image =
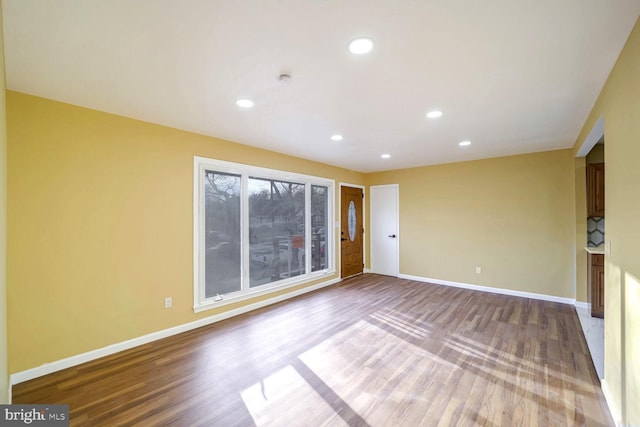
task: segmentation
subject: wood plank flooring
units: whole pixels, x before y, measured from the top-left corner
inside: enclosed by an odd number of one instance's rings
[[[72,425],[110,426],[125,425],[226,426],[477,426],[613,426],[573,306],[441,286],[366,274],[301,297],[14,386],[13,403],[69,403]]]

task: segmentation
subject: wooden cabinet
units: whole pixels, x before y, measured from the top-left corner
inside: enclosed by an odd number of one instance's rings
[[[596,317],[604,318],[604,255],[600,254],[589,254],[588,269],[588,283],[591,307],[591,316]]]
[[[605,175],[604,163],[588,164],[587,167],[587,205],[588,217],[605,217],[605,195],[604,191],[605,187],[604,181]]]

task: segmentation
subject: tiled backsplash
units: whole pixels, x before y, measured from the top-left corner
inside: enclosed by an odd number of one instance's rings
[[[592,247],[599,246],[604,243],[605,223],[605,217],[589,217],[587,220],[587,233],[588,239],[587,246]]]

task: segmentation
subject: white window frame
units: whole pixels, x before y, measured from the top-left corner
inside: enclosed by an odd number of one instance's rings
[[[193,199],[194,221],[194,246],[193,250],[194,268],[194,312],[199,312],[241,301],[251,298],[335,275],[335,260],[334,235],[332,226],[334,219],[335,181],[330,179],[213,159],[194,156],[194,190]],[[326,246],[327,268],[311,273],[311,256],[305,257],[305,274],[250,288],[249,265],[249,212],[248,183],[249,177],[261,178],[300,183],[305,185],[305,253],[311,254],[311,185],[328,187],[327,204],[327,227]],[[205,247],[204,230],[205,226],[204,181],[205,170],[237,175],[241,175],[241,263],[242,267],[241,290],[224,296],[205,298],[205,279],[204,275],[205,255]]]

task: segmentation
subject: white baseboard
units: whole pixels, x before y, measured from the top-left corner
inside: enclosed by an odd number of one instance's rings
[[[607,383],[605,379],[601,379],[601,388],[606,402],[614,422],[617,427],[623,427],[623,421],[619,410],[616,406]]]
[[[173,327],[114,344],[98,349],[42,365],[38,367],[15,373],[10,375],[10,386],[42,376],[65,369],[138,346],[214,323],[270,305],[340,282],[340,277],[320,283],[255,303],[198,320]]]
[[[577,301],[575,303],[575,307],[585,309],[590,311],[591,307],[591,304],[587,302]]]
[[[403,274],[398,274],[399,278],[424,282],[473,290],[527,298],[561,303],[573,305],[575,304],[575,299],[542,294],[532,293],[501,288],[497,288],[471,284],[437,279],[428,278]]]

